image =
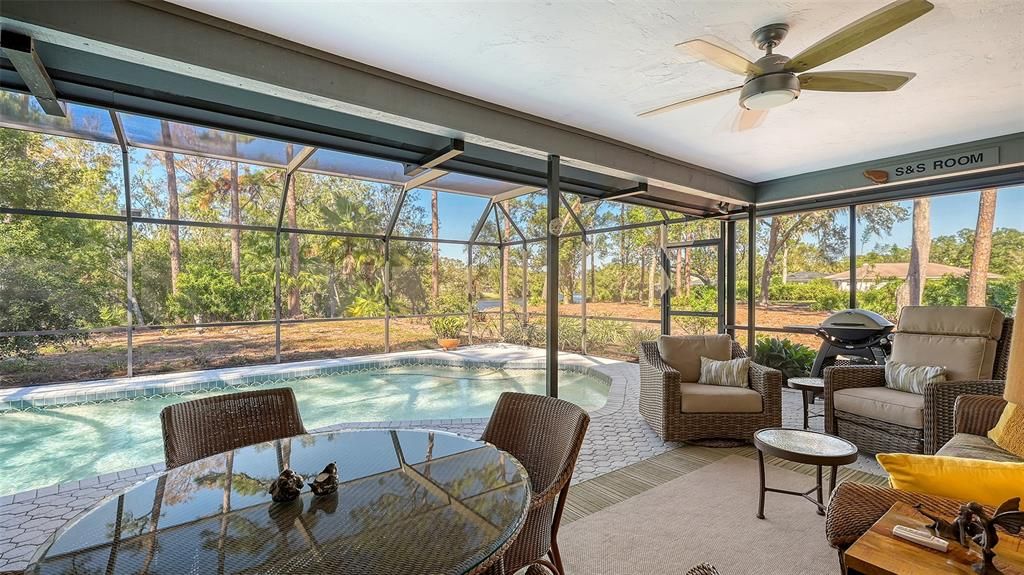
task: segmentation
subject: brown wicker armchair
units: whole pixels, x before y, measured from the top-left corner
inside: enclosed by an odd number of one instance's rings
[[[954,404],[960,395],[1001,395],[1004,388],[1014,320],[1010,318],[1002,320],[1001,335],[996,343],[991,379],[973,379],[926,384],[923,396],[886,390],[887,394],[907,397],[906,405],[899,406],[901,410],[921,409],[920,422],[910,425],[875,418],[845,410],[836,406],[835,395],[837,391],[861,388],[883,388],[885,384],[885,368],[881,366],[847,366],[826,368],[824,374],[825,398],[825,431],[853,441],[863,453],[901,452],[933,454],[954,435]],[[900,345],[898,339],[894,346]]]
[[[557,532],[574,468],[590,418],[586,411],[570,402],[540,395],[506,392],[501,394],[481,439],[515,456],[527,470],[531,481],[532,498],[526,524],[502,558],[504,572],[512,573],[531,565],[530,573],[539,572],[538,564],[557,575],[565,574],[557,544]]]
[[[641,380],[639,406],[640,413],[662,439],[668,441],[685,441],[699,439],[722,438],[751,440],[754,432],[761,428],[781,426],[782,414],[782,375],[780,371],[754,363],[749,364],[749,387],[761,395],[761,411],[754,413],[683,413],[682,408],[682,379],[679,372],[666,364],[661,357],[655,341],[641,342],[639,354]],[[746,353],[738,343],[732,341],[732,358],[746,357]]]
[[[163,432],[166,468],[171,469],[207,457],[241,447],[306,433],[291,387],[269,389],[225,394],[169,405],[160,414]]]
[[[898,490],[882,486],[851,482],[844,482],[837,487],[830,500],[826,516],[826,537],[830,544],[838,550],[842,563],[843,552],[873,525],[896,501],[913,505],[920,503],[931,512],[944,516],[950,521],[954,518],[963,502],[947,498]],[[955,402],[954,439],[939,450],[939,455],[950,456],[964,456],[987,459],[1005,459],[1002,454],[993,453],[993,449],[978,445],[989,441],[984,436],[996,425],[1006,403],[1000,396],[961,396]],[[992,513],[994,509],[986,508],[986,512]]]

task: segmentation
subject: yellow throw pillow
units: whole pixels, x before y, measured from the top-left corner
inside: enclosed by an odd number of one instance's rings
[[[951,498],[960,501],[972,501],[995,507],[1014,496],[1024,498],[1024,463],[999,462],[976,459],[897,453],[876,455],[877,461],[890,476],[890,485],[896,489]]]
[[[1007,403],[996,425],[987,435],[993,441],[1001,448],[1012,453],[1017,456],[1024,458],[1024,409],[1013,403]]]

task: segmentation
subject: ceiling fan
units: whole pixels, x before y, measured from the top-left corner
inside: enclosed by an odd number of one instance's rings
[[[702,39],[691,40],[678,44],[678,48],[721,69],[746,76],[743,84],[675,102],[640,113],[639,117],[649,117],[739,91],[740,116],[732,124],[732,131],[742,131],[754,128],[761,124],[768,110],[788,103],[798,98],[802,90],[841,92],[884,92],[897,90],[914,77],[915,73],[886,71],[846,71],[806,72],[811,69],[836,59],[894,31],[930,11],[935,6],[926,0],[898,0],[857,20],[807,48],[792,58],[773,52],[785,37],[789,29],[788,25],[779,23],[766,25],[754,31],[750,39],[765,55],[754,62],[733,51]]]

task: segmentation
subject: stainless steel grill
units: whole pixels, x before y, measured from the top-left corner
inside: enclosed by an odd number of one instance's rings
[[[894,328],[894,324],[877,313],[861,309],[848,309],[836,313],[825,319],[817,328],[815,334],[823,340],[811,372],[812,377],[821,377],[824,367],[834,364],[840,356],[852,363],[883,364],[891,348],[888,337]]]

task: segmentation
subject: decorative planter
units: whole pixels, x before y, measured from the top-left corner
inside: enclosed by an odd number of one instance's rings
[[[438,338],[437,343],[446,351],[450,351],[456,349],[459,345],[461,341],[457,338]]]

